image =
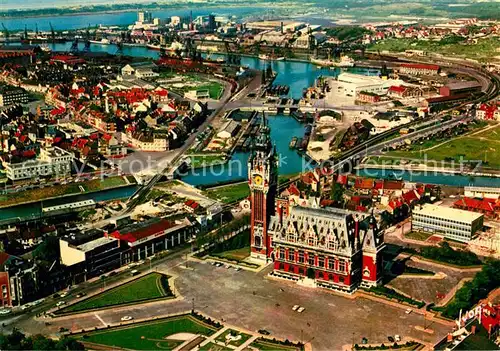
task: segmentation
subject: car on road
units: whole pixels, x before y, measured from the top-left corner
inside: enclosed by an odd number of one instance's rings
[[[292,308],[293,311],[297,311],[298,310],[300,306],[298,305],[294,305]]]
[[[302,313],[305,309],[305,308],[301,306],[301,308],[300,306],[297,310],[297,312]]]
[[[9,309],[5,308],[1,308],[0,311],[0,315],[6,315],[11,313],[12,311]]]
[[[258,332],[259,333],[263,335],[269,335],[272,334],[268,331],[264,329],[259,329]]]
[[[64,305],[67,303],[64,301],[60,301],[58,302],[57,302],[56,306],[59,307]]]
[[[123,316],[121,319],[121,321],[129,321],[133,320],[133,317],[131,316]]]
[[[79,298],[86,296],[86,293],[84,292],[77,294],[76,297]]]
[[[389,342],[393,343],[395,341],[394,337],[390,336],[387,337]]]
[[[412,309],[410,308],[409,308],[404,312],[407,314],[408,314],[412,313]]]
[[[395,335],[395,337],[394,337],[396,342],[402,341],[401,340],[401,339],[400,335]]]
[[[131,273],[132,276],[134,276],[140,273],[139,272],[138,270],[132,270]]]
[[[65,297],[69,294],[66,292],[62,292],[60,295],[60,297],[64,298]]]

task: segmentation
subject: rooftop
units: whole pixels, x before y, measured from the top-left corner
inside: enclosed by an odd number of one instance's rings
[[[80,245],[76,247],[81,251],[86,252],[94,250],[94,249],[107,244],[107,243],[119,240],[113,237],[102,237],[97,239],[96,239]]]
[[[439,218],[444,218],[450,220],[471,224],[474,221],[483,216],[483,214],[452,208],[430,204],[426,204],[421,207],[416,207],[412,213],[417,214]]]

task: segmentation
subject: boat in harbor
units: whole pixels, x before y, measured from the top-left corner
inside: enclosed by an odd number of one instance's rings
[[[269,55],[265,54],[261,54],[257,57],[262,60],[273,61],[281,61],[285,60],[285,57],[281,56]]]
[[[297,137],[293,137],[289,145],[290,150],[291,149],[294,149],[296,147],[298,138]]]
[[[319,59],[311,58],[311,63],[312,63],[320,67],[345,68],[354,67],[355,63],[355,60],[347,56],[342,56],[340,60],[338,61],[333,60],[329,59]]]
[[[178,51],[181,50],[181,51],[185,50],[185,46],[182,43],[175,41],[170,44],[171,45],[151,44],[147,44],[146,47],[151,50],[159,51],[164,50],[165,52],[169,52],[173,53]]]
[[[107,45],[111,44],[110,40],[105,38],[103,38],[99,40],[89,40],[90,43],[103,45]]]

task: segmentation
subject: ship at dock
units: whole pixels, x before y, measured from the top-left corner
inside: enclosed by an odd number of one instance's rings
[[[259,59],[269,61],[281,61],[285,60],[285,57],[283,56],[269,55],[265,54],[261,54],[257,57],[259,57]]]
[[[328,59],[318,59],[312,58],[310,59],[311,63],[321,67],[345,68],[354,67],[355,65],[355,60],[354,60],[348,56],[342,56],[339,61]]]

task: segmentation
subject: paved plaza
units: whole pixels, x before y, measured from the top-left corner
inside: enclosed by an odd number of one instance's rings
[[[398,334],[405,338],[413,338],[429,343],[435,342],[450,330],[448,326],[424,320],[424,316],[417,313],[406,314],[405,309],[363,298],[346,297],[321,290],[302,287],[287,282],[274,280],[267,278],[268,268],[258,273],[213,266],[205,262],[189,262],[189,267],[185,269],[185,263],[181,257],[156,267],[159,271],[175,276],[175,290],[182,297],[171,301],[162,301],[93,312],[75,316],[69,316],[50,320],[51,326],[44,326],[42,320],[30,328],[47,328],[52,332],[57,332],[61,326],[70,329],[92,329],[97,326],[120,323],[120,318],[126,315],[133,316],[135,320],[150,318],[188,311],[193,307],[204,314],[230,324],[253,331],[263,328],[271,332],[270,337],[306,342],[310,342],[315,350],[341,349],[344,344],[360,343],[363,337],[368,338],[369,343],[387,343],[387,336]],[[424,322],[434,330],[434,334],[428,334],[417,330],[415,326],[422,326]],[[292,310],[292,306],[297,304],[306,308],[302,314]]]

